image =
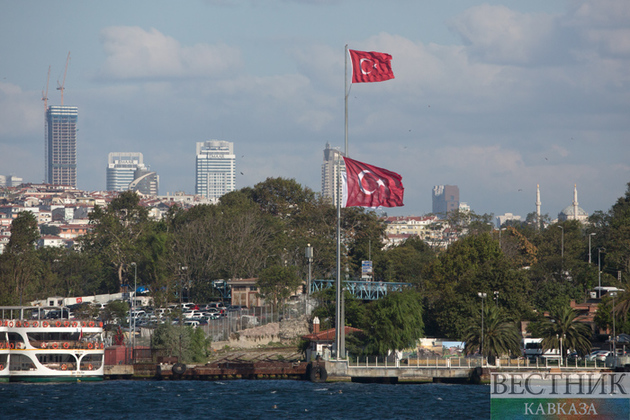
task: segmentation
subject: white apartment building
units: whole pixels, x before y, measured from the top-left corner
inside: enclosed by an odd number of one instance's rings
[[[343,154],[336,148],[331,148],[330,144],[326,142],[326,147],[324,150],[324,161],[322,165],[322,197],[328,199],[331,204],[336,205],[338,193],[339,192],[338,187],[340,178],[339,175],[345,173],[345,165],[343,159]]]
[[[227,193],[236,190],[236,174],[235,157],[233,149],[233,143],[225,141],[211,140],[212,141],[196,142],[196,169],[195,194],[211,199],[217,199]]]

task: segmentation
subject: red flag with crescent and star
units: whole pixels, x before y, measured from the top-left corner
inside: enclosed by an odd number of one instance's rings
[[[350,54],[352,65],[352,83],[364,83],[384,81],[395,78],[391,66],[392,56],[386,53],[374,52],[368,52],[353,50],[348,50]]]
[[[401,175],[391,171],[345,157],[343,157],[346,168],[346,172],[344,178],[343,207],[393,207],[404,206],[403,202],[404,190]]]

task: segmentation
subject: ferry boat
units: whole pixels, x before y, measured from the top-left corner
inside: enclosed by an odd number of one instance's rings
[[[82,320],[63,318],[50,319],[46,317],[51,312],[67,316],[68,310],[50,307],[0,307],[0,365],[0,380],[36,382],[53,381],[79,381],[102,380],[104,371],[104,348],[102,323],[92,320]]]
[[[8,367],[9,353],[8,329],[4,325],[3,321],[0,326],[0,382],[9,382],[9,371]]]

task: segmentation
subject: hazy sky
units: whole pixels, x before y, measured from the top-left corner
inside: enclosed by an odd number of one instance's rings
[[[44,177],[44,104],[41,98],[50,65],[49,106],[61,103],[56,81],[62,81],[67,54],[72,52],[65,82],[64,105],[79,106],[78,161],[78,187],[87,190],[104,190],[108,152],[142,152],[146,163],[160,175],[160,193],[180,191],[194,192],[195,142],[216,139],[234,142],[237,159],[237,188],[251,186],[270,177],[292,178],[318,192],[321,188],[321,166],[325,144],[344,147],[344,48],[391,53],[395,80],[352,85],[349,96],[349,151],[352,158],[401,173],[405,187],[405,207],[386,210],[391,215],[420,215],[431,211],[431,189],[438,184],[458,184],[461,198],[477,213],[526,215],[535,210],[536,183],[541,187],[542,211],[553,217],[572,201],[574,184],[578,185],[579,205],[588,212],[607,210],[625,192],[630,175],[630,0],[528,1],[311,0],[59,1],[0,0],[0,174],[21,176],[26,182],[41,182]]]

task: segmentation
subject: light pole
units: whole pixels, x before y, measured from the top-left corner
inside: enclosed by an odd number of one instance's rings
[[[134,267],[134,288],[133,297],[131,302],[132,314],[135,307],[135,299],[137,288],[137,265],[134,261],[130,264]],[[134,313],[133,320],[133,324],[132,347],[132,364],[135,360],[135,339],[136,320],[135,315]]]
[[[606,252],[606,248],[601,248],[597,248],[597,274],[599,278],[599,287],[597,290],[597,296],[600,300],[602,297],[602,249]]]
[[[310,296],[312,279],[312,272],[313,250],[313,246],[312,248],[309,242],[305,250],[305,256],[308,261],[308,270],[307,291],[305,297],[305,316],[307,315],[308,309],[308,300]]]
[[[563,338],[566,337],[566,334],[562,334],[562,336],[561,336],[558,334],[556,334],[557,339],[559,340],[560,350],[560,366],[564,365],[563,364],[563,360],[564,356],[563,351]]]
[[[487,294],[482,292],[478,292],[478,296],[482,299],[482,311],[481,316],[482,314],[481,323],[481,341],[480,350],[482,358],[482,366],[483,364],[483,359],[484,355],[483,354],[484,334],[484,301],[487,295]]]
[[[594,232],[593,232],[589,234],[589,264],[591,264],[591,237],[597,234]]]
[[[563,261],[564,255],[564,227],[560,225],[557,226],[562,230],[561,237],[561,255]]]
[[[615,368],[616,366],[616,339],[615,318],[615,298],[617,294],[616,292],[611,292],[610,295],[611,295],[613,299],[612,308],[613,328],[613,341],[612,339],[613,347],[613,352],[615,360]]]

